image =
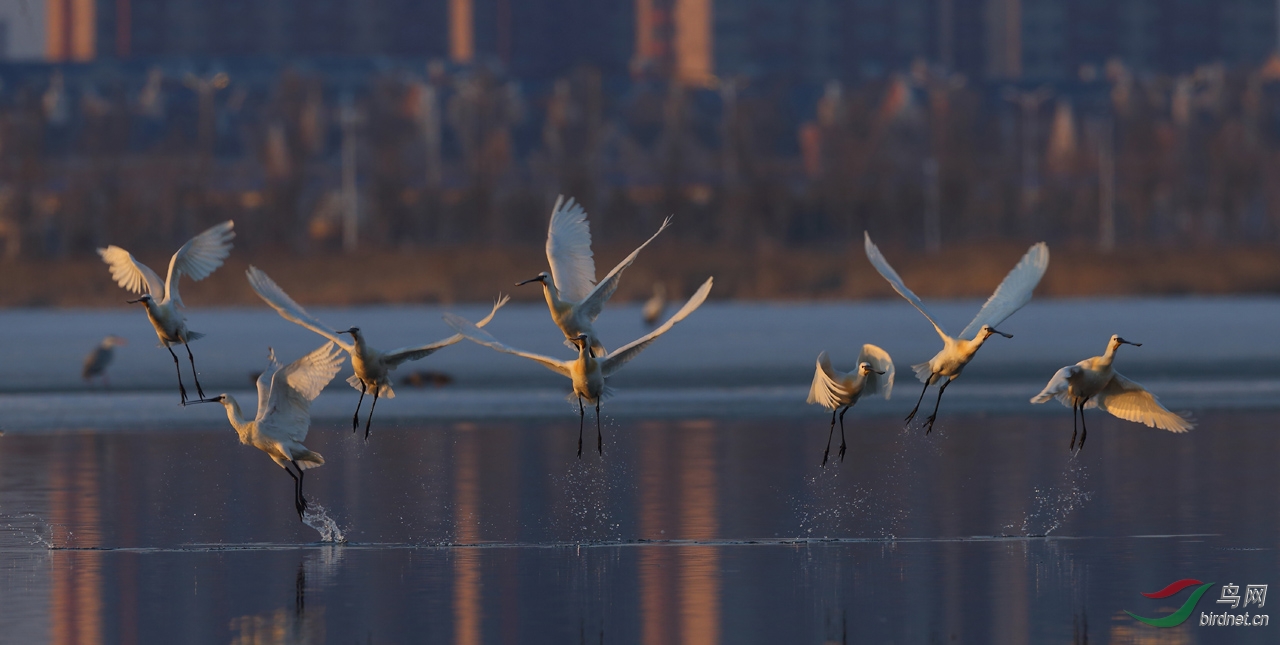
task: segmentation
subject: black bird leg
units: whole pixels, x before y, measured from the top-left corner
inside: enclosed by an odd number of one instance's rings
[[[198,395],[203,400],[205,397],[198,379],[198,373],[194,364],[194,358],[188,344],[184,341],[184,346],[188,354],[190,363],[193,371],[193,377],[197,386]]]
[[[181,399],[183,405],[185,405],[187,400],[187,394],[181,378],[179,359],[170,346],[166,345],[167,348],[174,360],[177,373]]]
[[[835,427],[837,410],[833,407],[832,412],[832,416],[827,447],[824,451],[824,454],[821,466],[824,467],[827,462],[828,458],[831,441]]]
[[[585,412],[582,401],[581,396],[579,396],[578,399],[580,410],[580,432],[578,440],[578,445],[577,456],[580,460],[582,455],[583,431]]]
[[[842,463],[843,461],[846,450],[846,445],[844,428],[843,423],[843,416],[851,406],[845,406],[841,411],[839,415],[840,425],[842,433],[842,443],[840,447],[838,455]]]
[[[296,475],[287,467],[283,468],[295,482],[295,508],[298,513],[300,521],[302,521],[304,512],[306,508],[306,504],[305,500],[302,496],[301,487],[301,478],[302,470],[298,469],[298,475]],[[291,461],[295,468],[297,468],[296,462]]]
[[[932,380],[934,375],[932,373],[926,381],[916,405],[905,419],[904,422],[904,430],[908,427],[910,423],[916,415],[924,395]]]
[[[597,441],[598,453],[603,456],[601,427],[600,412],[600,401],[598,397],[595,407],[596,407],[597,433]]]
[[[940,401],[945,390],[951,381],[951,379],[947,379],[940,387],[938,396],[935,405],[935,410],[926,420],[926,434],[930,433],[936,418],[940,404]]]
[[[1084,403],[1082,403],[1080,413],[1082,432],[1079,443],[1078,450],[1082,450],[1084,444],[1087,437],[1087,425],[1085,422],[1084,411]]]
[[[372,401],[369,415],[367,419],[366,426],[365,439],[367,440],[369,436],[371,423],[375,407],[376,409],[376,403],[379,397],[380,391],[380,387],[375,388],[373,401]]]
[[[361,381],[361,393],[355,413],[353,415],[353,434],[358,428],[358,414],[362,404],[362,402],[366,392],[366,385],[362,379]]]
[[[1078,431],[1077,411],[1080,407],[1077,402],[1073,401],[1072,403],[1073,419],[1073,433],[1069,447],[1069,452],[1073,451]]]

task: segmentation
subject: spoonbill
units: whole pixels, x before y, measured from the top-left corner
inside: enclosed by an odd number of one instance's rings
[[[141,302],[146,308],[148,316],[159,338],[160,346],[165,347],[173,358],[177,372],[182,403],[187,403],[187,394],[181,378],[180,363],[172,348],[174,344],[181,344],[186,348],[200,399],[204,396],[188,343],[201,338],[205,334],[188,330],[185,319],[177,310],[178,305],[185,307],[179,295],[178,285],[181,276],[186,275],[196,281],[204,279],[220,266],[231,251],[234,235],[233,222],[229,219],[206,230],[185,243],[171,258],[166,279],[162,282],[154,271],[134,259],[128,251],[113,245],[97,251],[110,269],[112,276],[120,286],[133,293],[143,293],[138,299],[126,301],[131,304]]]
[[[565,345],[576,348],[575,338],[583,333],[590,337],[595,355],[604,356],[607,352],[595,334],[592,325],[607,301],[617,289],[622,272],[632,264],[640,251],[670,225],[671,217],[665,219],[658,231],[619,263],[600,282],[593,285],[595,271],[590,232],[585,210],[570,197],[567,202],[562,195],[556,201],[548,231],[546,251],[551,273],[543,272],[515,286],[540,281],[553,320],[566,337]]]
[[[304,471],[325,464],[324,456],[303,446],[310,424],[310,404],[338,372],[344,359],[342,351],[329,342],[285,367],[277,361],[273,350],[269,350],[267,369],[257,378],[258,408],[254,419],[246,422],[236,398],[224,393],[213,399],[201,399],[201,403],[221,403],[242,444],[250,445],[266,453],[295,480],[295,507],[301,521],[308,504],[302,490]]]
[[[866,254],[871,263],[895,290],[927,318],[944,343],[944,348],[927,362],[911,366],[916,376],[924,385],[916,406],[905,419],[904,428],[916,416],[926,390],[931,384],[941,383],[934,411],[926,420],[926,434],[930,433],[936,418],[941,398],[946,388],[962,371],[989,337],[995,333],[1007,338],[1013,336],[995,328],[1029,301],[1033,292],[1048,266],[1050,252],[1044,242],[1033,245],[1009,273],[970,323],[955,337],[950,336],[926,309],[920,299],[910,290],[872,242],[868,233],[864,233]]]
[[[533,360],[554,372],[571,379],[573,389],[570,400],[576,397],[580,411],[580,433],[578,441],[578,458],[582,456],[582,437],[585,414],[584,402],[595,405],[597,424],[597,450],[603,454],[600,420],[600,400],[611,393],[604,380],[617,372],[655,340],[689,315],[704,302],[713,284],[713,278],[708,278],[680,310],[660,326],[649,333],[607,355],[598,355],[588,335],[583,333],[573,338],[579,354],[575,360],[562,360],[510,347],[461,317],[446,313],[444,319],[451,327],[470,340],[495,350]]]
[[[653,294],[644,304],[642,310],[642,318],[645,324],[650,327],[656,325],[666,307],[666,294],[665,285],[661,282],[655,282],[653,289]]]
[[[1158,399],[1141,385],[1116,372],[1112,366],[1116,351],[1123,343],[1140,347],[1140,343],[1129,342],[1117,335],[1112,335],[1103,355],[1086,359],[1057,371],[1041,393],[1031,399],[1031,403],[1040,404],[1055,398],[1073,410],[1073,435],[1068,449],[1082,450],[1087,436],[1087,427],[1084,421],[1084,409],[1099,408],[1119,418],[1176,433],[1184,433],[1195,426],[1191,420],[1168,410],[1159,403]],[[1081,433],[1079,447],[1076,448],[1076,413],[1079,409]]]
[[[886,401],[890,398],[895,375],[895,369],[889,354],[873,344],[864,344],[858,358],[858,368],[853,372],[846,373],[834,370],[826,351],[822,351],[817,358],[815,373],[807,400],[808,404],[818,404],[833,411],[827,447],[824,451],[822,467],[827,463],[831,441],[836,422],[836,411],[839,410],[839,417],[842,434],[842,441],[838,454],[842,463],[846,450],[843,416],[862,396],[882,393]]]
[[[464,337],[457,334],[433,343],[383,352],[368,345],[360,328],[354,326],[344,330],[330,331],[330,327],[312,316],[291,298],[267,275],[267,274],[252,266],[245,272],[255,292],[284,318],[308,329],[330,340],[350,354],[354,373],[346,382],[361,393],[353,419],[353,433],[358,427],[358,416],[365,394],[372,391],[373,401],[366,424],[365,439],[369,436],[373,412],[379,398],[394,398],[390,372],[404,362],[423,358],[443,348],[461,341]],[[489,314],[477,324],[482,326],[488,323],[509,298],[502,295]],[[346,342],[339,334],[349,334],[354,342]]]
[[[113,335],[107,335],[96,348],[86,356],[82,369],[82,378],[87,382],[96,376],[101,376],[104,386],[110,385],[106,369],[113,360],[116,347],[127,345],[127,339]]]

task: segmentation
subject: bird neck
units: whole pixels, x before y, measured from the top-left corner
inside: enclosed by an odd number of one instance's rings
[[[1100,358],[1100,363],[1109,366],[1113,362],[1116,352],[1121,344],[1117,342],[1110,342],[1108,345],[1106,350]]]
[[[228,418],[231,424],[240,436],[242,442],[245,442],[248,430],[248,424],[243,417],[240,405],[232,396],[228,395],[223,403],[226,410]]]
[[[557,288],[552,278],[548,278],[542,281],[542,284],[545,298],[550,308],[554,311],[564,308],[566,304],[561,299]]]

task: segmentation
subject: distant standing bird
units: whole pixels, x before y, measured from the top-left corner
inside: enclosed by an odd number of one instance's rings
[[[592,325],[601,312],[605,303],[617,289],[622,272],[632,264],[640,251],[670,225],[671,217],[666,218],[657,232],[614,267],[606,277],[593,286],[596,273],[591,245],[591,236],[585,210],[571,198],[566,203],[562,195],[554,206],[546,244],[546,251],[551,273],[544,272],[515,286],[540,281],[553,320],[565,335],[567,346],[575,347],[574,338],[585,333],[591,340],[595,355],[603,356],[607,352],[594,332]]]
[[[239,403],[230,395],[224,393],[213,399],[201,399],[202,403],[221,403],[242,444],[253,446],[266,453],[295,480],[295,507],[301,520],[308,503],[302,492],[304,470],[324,465],[325,461],[322,455],[306,448],[302,443],[307,437],[310,421],[309,405],[340,370],[344,354],[330,342],[284,367],[277,361],[273,350],[269,350],[268,367],[257,379],[258,407],[254,420],[245,421]]]
[[[86,382],[97,376],[101,376],[104,387],[109,385],[109,378],[105,371],[113,360],[116,347],[127,345],[127,340],[121,336],[107,335],[96,348],[87,355],[84,361],[82,371],[82,377]]]
[[[1010,272],[975,317],[956,338],[948,335],[915,294],[907,288],[897,273],[887,262],[868,234],[864,233],[866,254],[871,263],[899,294],[914,306],[929,320],[944,343],[943,349],[927,362],[911,366],[917,377],[925,385],[915,407],[904,421],[908,425],[917,413],[924,394],[930,385],[941,382],[934,412],[926,419],[926,435],[930,432],[935,422],[942,395],[948,385],[957,377],[987,339],[994,333],[1009,338],[1013,336],[994,328],[1027,303],[1048,266],[1049,256],[1047,245],[1042,242],[1032,246],[1019,262]]]
[[[824,451],[822,466],[827,463],[831,441],[836,421],[836,412],[838,408],[842,439],[838,454],[842,462],[846,451],[843,416],[861,397],[882,393],[886,401],[890,398],[895,376],[895,368],[889,355],[882,349],[872,344],[864,344],[858,359],[858,367],[854,372],[846,373],[834,370],[826,351],[821,352],[817,359],[815,373],[807,400],[808,404],[819,404],[833,411],[827,447]]]
[[[456,335],[427,345],[401,348],[386,352],[368,346],[359,326],[335,331],[312,316],[291,298],[261,270],[251,265],[246,274],[255,292],[284,318],[308,329],[334,342],[351,356],[354,374],[346,381],[361,393],[353,419],[353,433],[358,427],[358,415],[365,393],[371,391],[374,397],[366,424],[365,439],[369,436],[373,412],[379,398],[395,398],[389,373],[405,361],[421,359],[443,348],[461,341],[464,336]],[[482,326],[488,323],[509,298],[503,295],[495,304],[490,314],[477,324]],[[354,342],[346,342],[339,334],[350,334]]]
[[[597,355],[588,335],[582,333],[573,339],[580,352],[577,360],[561,360],[510,347],[461,317],[449,313],[444,316],[445,321],[458,332],[472,341],[498,351],[533,360],[547,368],[572,380],[573,392],[570,399],[577,398],[580,411],[580,430],[577,455],[582,458],[582,436],[585,414],[584,401],[595,405],[597,424],[597,446],[599,454],[603,453],[600,423],[600,400],[611,393],[604,382],[655,340],[689,315],[704,302],[713,284],[713,279],[709,278],[679,311],[658,328],[608,355]]]
[[[231,251],[234,235],[233,222],[229,220],[212,227],[188,241],[171,258],[166,279],[162,282],[150,268],[135,260],[129,252],[115,245],[97,251],[110,268],[112,276],[120,286],[133,293],[144,293],[138,299],[126,301],[131,304],[142,301],[159,338],[161,346],[167,349],[173,358],[177,372],[182,402],[186,404],[187,394],[182,382],[179,360],[171,347],[177,343],[186,347],[200,399],[204,398],[188,342],[204,337],[203,333],[188,331],[185,319],[176,308],[183,305],[178,289],[180,277],[185,275],[196,281],[204,279],[220,266]]]
[[[1084,422],[1084,410],[1097,407],[1119,418],[1176,433],[1184,433],[1195,426],[1191,420],[1170,411],[1161,405],[1156,397],[1139,384],[1116,372],[1112,366],[1116,351],[1123,344],[1142,346],[1113,334],[1104,354],[1087,359],[1061,369],[1054,375],[1041,393],[1031,399],[1032,403],[1040,404],[1054,398],[1073,409],[1073,434],[1068,450],[1083,449],[1087,434],[1087,427]],[[1079,410],[1081,435],[1078,449],[1076,443],[1076,411]]]
[[[656,325],[658,320],[666,308],[666,294],[665,285],[661,282],[654,283],[653,295],[643,304],[642,314],[644,323],[650,327]]]

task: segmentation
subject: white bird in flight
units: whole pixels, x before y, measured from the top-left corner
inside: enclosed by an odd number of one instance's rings
[[[948,385],[957,377],[987,339],[994,333],[1009,338],[1013,336],[994,329],[1029,301],[1033,292],[1047,269],[1049,258],[1048,246],[1043,242],[1033,245],[1006,277],[970,323],[955,337],[950,336],[926,309],[920,299],[906,287],[901,278],[885,259],[868,234],[864,233],[866,254],[871,263],[899,294],[914,306],[929,320],[944,343],[943,349],[927,362],[911,366],[917,377],[925,385],[915,407],[905,420],[908,425],[917,413],[924,394],[930,385],[941,382],[934,411],[926,420],[926,435],[930,432],[935,422],[942,395]]]
[[[423,358],[443,348],[461,341],[463,336],[457,334],[433,343],[383,352],[368,345],[359,326],[335,331],[309,314],[263,272],[251,265],[246,274],[255,292],[284,318],[308,329],[330,340],[350,354],[354,373],[346,382],[361,393],[353,419],[353,433],[358,427],[358,414],[366,393],[371,391],[374,397],[366,424],[365,439],[369,436],[373,412],[379,398],[395,398],[389,373],[404,362]],[[488,323],[509,298],[503,295],[495,304],[490,314],[478,323],[481,327]],[[350,334],[354,342],[346,342],[339,334]]]
[[[653,331],[607,355],[597,355],[588,334],[579,334],[574,340],[579,352],[576,360],[562,360],[510,347],[461,317],[448,313],[443,317],[449,325],[468,339],[497,351],[515,355],[535,361],[547,368],[572,380],[573,394],[577,399],[580,411],[580,433],[578,443],[578,458],[582,453],[582,436],[585,414],[584,402],[595,405],[597,424],[597,446],[599,454],[603,453],[602,435],[600,427],[600,400],[611,393],[604,380],[613,375],[655,340],[693,312],[704,302],[713,284],[713,279],[709,277],[678,312]]]
[[[807,400],[808,404],[818,404],[833,411],[827,446],[824,452],[822,467],[827,463],[838,410],[843,440],[837,454],[842,462],[846,451],[843,415],[862,397],[882,393],[887,401],[890,397],[895,377],[895,369],[889,354],[875,345],[864,344],[859,356],[857,369],[853,372],[845,373],[833,369],[826,351],[821,352],[817,359],[815,373]]]
[[[134,259],[128,251],[113,245],[97,251],[109,266],[112,276],[120,286],[133,293],[143,293],[138,299],[127,301],[131,303],[143,302],[162,346],[167,349],[173,358],[177,371],[182,402],[186,404],[187,396],[181,377],[179,359],[172,349],[173,344],[181,344],[186,347],[196,384],[198,396],[204,398],[188,342],[201,338],[204,334],[188,330],[185,319],[176,308],[183,305],[178,288],[180,277],[185,275],[196,281],[204,279],[220,266],[231,251],[234,235],[233,222],[229,220],[212,227],[189,240],[171,258],[166,279],[162,282],[154,271]]]
[[[596,354],[602,356],[607,352],[594,332],[592,325],[601,312],[606,302],[616,290],[623,271],[633,263],[639,252],[669,226],[671,217],[665,219],[658,231],[619,263],[598,283],[594,283],[596,273],[591,244],[591,236],[585,210],[571,198],[566,202],[561,195],[555,204],[548,231],[546,251],[551,273],[544,272],[515,286],[540,281],[553,320],[565,335],[567,346],[575,347],[574,339],[583,334],[588,336]]]
[[[1139,384],[1116,372],[1112,366],[1116,351],[1123,344],[1142,346],[1113,334],[1104,354],[1083,360],[1074,365],[1065,367],[1056,372],[1042,392],[1031,399],[1032,403],[1040,404],[1054,398],[1073,409],[1073,435],[1068,449],[1082,449],[1087,435],[1087,427],[1084,422],[1084,410],[1097,407],[1121,419],[1182,434],[1195,427],[1193,421],[1170,411],[1161,405],[1156,397]],[[1079,448],[1076,448],[1076,413],[1079,409],[1081,432]]]
[[[242,444],[253,446],[266,453],[295,480],[295,507],[301,520],[308,505],[302,489],[305,470],[325,465],[324,456],[303,446],[310,424],[310,404],[338,372],[343,361],[343,353],[330,342],[286,366],[277,361],[273,350],[269,350],[268,367],[257,379],[258,407],[254,419],[246,422],[238,402],[230,395],[224,393],[213,399],[201,399],[203,403],[221,403]]]

